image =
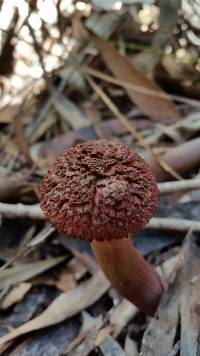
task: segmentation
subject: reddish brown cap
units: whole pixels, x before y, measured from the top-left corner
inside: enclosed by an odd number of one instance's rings
[[[98,140],[79,144],[57,157],[57,158],[42,181],[40,188],[40,194],[41,206],[45,215],[60,232],[84,239],[91,240],[106,240],[117,239],[125,237],[130,233],[142,228],[150,219],[157,204],[158,196],[156,180],[154,174],[149,166],[141,157],[126,146],[104,140]]]

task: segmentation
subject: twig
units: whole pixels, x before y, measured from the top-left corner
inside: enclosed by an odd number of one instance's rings
[[[146,228],[153,229],[162,229],[166,230],[183,231],[183,232],[188,230],[190,229],[194,230],[192,231],[200,232],[200,222],[198,221],[185,219],[177,218],[152,218],[150,222],[146,226]]]
[[[27,218],[44,220],[45,217],[39,205],[40,204],[30,205],[24,205],[20,203],[16,204],[12,204],[0,203],[0,213],[3,217],[12,218]],[[193,231],[200,232],[200,222],[195,220],[190,220],[178,218],[152,218],[150,222],[146,227],[150,229],[161,229],[181,231],[188,231],[191,227]]]
[[[200,137],[185,142],[179,145],[169,149],[161,157],[172,167],[178,172],[182,175],[184,175],[194,170],[199,168],[200,164]],[[163,182],[170,179],[169,175],[162,169],[160,167],[157,163],[154,156],[148,154],[145,159],[150,165],[155,173],[157,178],[159,182]]]
[[[184,128],[184,124],[185,125],[195,122],[193,123],[198,122],[200,113],[195,111],[195,112],[192,113],[172,124],[166,125],[160,124],[158,128],[159,128],[159,132],[153,133],[149,135],[145,138],[146,142],[151,146],[156,144],[160,139],[163,134],[164,133],[168,134],[168,132],[175,132],[182,127]]]
[[[84,76],[90,85],[97,94],[108,107],[116,116],[128,129],[133,136],[138,142],[138,143],[154,156],[154,157],[158,163],[164,170],[175,178],[177,179],[181,179],[181,176],[161,158],[160,158],[146,142],[142,135],[138,131],[129,121],[125,115],[123,115],[117,107],[101,88],[101,87],[96,84],[91,77],[89,77],[86,73]]]
[[[177,181],[167,182],[158,184],[160,194],[164,194],[176,192],[185,191],[189,190],[200,189],[200,178],[194,178],[196,179],[192,179]]]
[[[108,107],[116,116],[128,129],[132,135],[138,142],[141,146],[145,148],[146,150],[151,151],[149,147],[146,143],[144,138],[142,136],[129,121],[126,116],[122,114],[116,106],[101,88],[94,82],[92,78],[91,79],[88,75],[84,75],[90,85],[97,94]]]
[[[185,103],[192,106],[199,107],[200,107],[200,105],[199,101],[194,99],[190,99],[186,97],[181,96],[162,93],[158,93],[158,92],[151,89],[148,89],[144,87],[136,85],[131,84],[125,81],[122,81],[111,76],[103,73],[99,71],[88,67],[82,66],[81,71],[82,73],[89,74],[94,77],[98,78],[113,84],[129,89],[143,93],[149,95],[163,98],[167,98],[169,97],[174,100]]]
[[[43,219],[45,218],[43,213],[41,209],[40,208],[39,204],[31,205],[25,205],[20,203],[16,204],[14,204],[0,203],[0,215],[7,218],[24,218],[39,219]]]

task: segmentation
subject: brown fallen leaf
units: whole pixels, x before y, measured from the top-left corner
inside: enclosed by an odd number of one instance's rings
[[[164,92],[160,89],[158,85],[151,80],[146,77],[133,66],[127,58],[120,55],[117,50],[113,48],[110,44],[96,35],[92,35],[92,39],[94,43],[99,50],[109,70],[119,79],[127,82],[141,88],[140,92],[136,90],[125,89],[129,97],[140,109],[144,113],[148,116],[155,120],[168,119],[175,119],[179,118],[179,114],[175,106],[166,93],[166,98],[157,97],[156,94],[152,95],[145,93],[145,90],[152,90],[155,92],[164,94]]]
[[[15,139],[20,152],[22,153],[25,158],[28,164],[31,166],[33,163],[32,159],[30,155],[29,148],[29,143],[27,138],[26,137],[24,128],[23,124],[21,120],[22,111],[20,109],[19,112],[13,117],[12,122],[14,129],[15,135]]]
[[[17,105],[8,105],[0,109],[0,124],[10,124],[12,122],[13,116],[15,116],[18,110],[19,110],[19,106]]]
[[[31,187],[30,183],[26,181],[23,177],[12,177],[0,176],[0,202],[7,201],[10,199],[16,198],[20,196],[23,192],[29,189],[30,191]]]
[[[47,309],[38,316],[17,328],[11,331],[7,334],[0,338],[0,345],[1,345],[19,336],[35,330],[36,330],[59,323],[75,315],[83,309],[88,307],[98,300],[108,289],[110,285],[109,281],[106,279],[100,270],[97,274],[84,283],[83,283],[76,288],[69,291],[69,292],[60,294],[49,306]]]
[[[163,161],[165,161],[173,169],[180,174],[184,176],[186,174],[190,172],[194,169],[199,167],[200,163],[200,138],[198,137],[182,144],[174,147],[167,150],[166,153],[161,156]],[[162,182],[166,180],[170,180],[170,176],[158,163],[155,158],[150,153],[146,157],[146,161],[149,163],[156,175],[158,182]]]

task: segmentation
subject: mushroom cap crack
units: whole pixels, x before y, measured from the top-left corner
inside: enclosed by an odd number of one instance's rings
[[[137,230],[144,226],[150,219],[157,205],[158,197],[157,186],[154,174],[146,162],[136,153],[127,147],[116,143],[103,140],[97,140],[76,145],[57,158],[42,181],[40,188],[40,196],[41,206],[46,216],[60,232],[76,237],[89,240],[108,240],[126,237],[129,233]]]

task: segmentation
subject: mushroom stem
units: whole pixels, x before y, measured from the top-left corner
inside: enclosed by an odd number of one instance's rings
[[[117,289],[119,293],[134,304],[148,315],[153,317],[164,289],[162,282],[158,274],[148,262],[141,256],[128,238],[108,241],[102,241],[92,240],[92,247],[96,257],[103,271],[113,287]]]

